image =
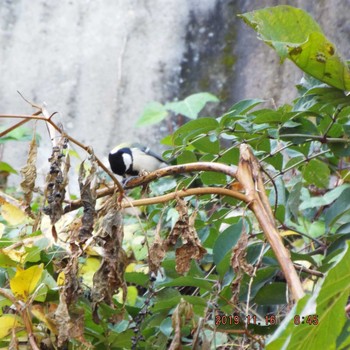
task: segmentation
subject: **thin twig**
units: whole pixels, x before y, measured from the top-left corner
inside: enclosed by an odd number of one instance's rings
[[[29,306],[19,301],[11,294],[6,290],[2,288],[0,288],[0,295],[1,295],[12,302],[16,308],[16,309],[19,315],[20,314],[26,329],[28,336],[29,342],[33,350],[40,350],[37,344],[33,333],[32,326],[32,322],[30,318],[28,307]]]
[[[1,114],[0,118],[19,119],[37,120],[41,120],[46,122],[50,124],[51,126],[70,140],[70,141],[78,146],[84,150],[90,155],[92,155],[92,152],[90,147],[83,144],[74,138],[67,134],[50,119],[52,115],[48,118],[42,116],[32,115],[13,115]],[[119,191],[121,195],[124,193],[124,189],[120,183],[115,177],[111,171],[95,156],[96,160],[98,164],[111,178],[118,188]]]
[[[301,272],[305,272],[305,273],[319,277],[324,277],[324,274],[321,272],[307,268],[301,265],[297,264],[294,263],[295,268]]]
[[[261,250],[256,263],[248,284],[247,299],[246,303],[246,307],[245,314],[248,315],[249,315],[249,305],[251,293],[251,290],[254,279],[255,276],[256,278],[256,274],[258,267],[259,267],[263,257],[266,245],[266,243],[265,241],[262,245]],[[245,325],[247,329],[249,324],[248,321],[249,321],[247,317],[246,322],[246,324]]]

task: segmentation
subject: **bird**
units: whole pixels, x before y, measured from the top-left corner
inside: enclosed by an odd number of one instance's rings
[[[151,172],[168,165],[160,156],[153,152],[147,147],[137,144],[127,145],[129,144],[122,144],[117,146],[110,151],[108,158],[110,165],[111,170],[116,174],[124,177],[129,176],[137,176],[144,172]]]

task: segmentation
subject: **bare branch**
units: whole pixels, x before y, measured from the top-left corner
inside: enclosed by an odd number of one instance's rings
[[[17,119],[35,120],[40,120],[44,121],[48,123],[55,129],[66,137],[73,143],[75,144],[84,150],[89,154],[92,155],[91,148],[88,146],[86,146],[69,135],[67,134],[51,120],[52,115],[48,116],[48,118],[47,118],[43,116],[33,115],[13,115],[1,114],[0,118]],[[95,156],[96,160],[98,164],[111,178],[118,188],[118,189],[121,194],[121,196],[124,192],[124,190],[122,186],[111,171]]]
[[[143,176],[132,178],[125,184],[125,190],[146,184],[156,179],[166,176],[185,173],[203,171],[209,171],[220,172],[235,178],[236,171],[236,167],[220,163],[202,162],[195,163],[191,163],[166,167],[155,171]],[[246,202],[246,197],[241,193],[237,191],[222,188],[210,187],[211,188],[191,189],[184,190],[182,197],[188,196],[184,193],[192,193],[193,189],[198,192],[189,195],[217,194],[226,195],[242,200]],[[80,200],[76,200],[70,202],[64,209],[65,213],[78,209],[82,205]],[[114,193],[116,189],[112,187],[110,188],[105,188],[96,192],[97,198],[105,197]],[[164,196],[150,198],[149,200],[152,204],[157,203],[158,198],[162,203]],[[171,197],[173,193],[177,194],[181,191],[176,191],[165,196],[170,196],[169,200],[174,199]],[[131,205],[123,204],[124,207],[129,207],[138,201],[132,201]],[[211,193],[209,189],[213,190]],[[222,191],[222,193],[218,192]]]
[[[209,194],[219,195],[232,197],[248,203],[248,198],[243,194],[239,192],[223,188],[211,187],[206,188],[194,188],[172,192],[168,194],[151,198],[135,200],[131,202],[123,201],[121,205],[124,209],[133,206],[142,206],[147,205],[167,202],[174,199],[178,197],[197,196]]]
[[[243,186],[249,201],[249,207],[254,213],[270,245],[274,252],[283,272],[293,296],[294,300],[298,300],[304,296],[304,292],[297,273],[291,260],[288,251],[283,244],[282,239],[276,227],[272,211],[267,198],[264,187],[259,164],[257,161],[248,145],[242,144],[240,148],[240,160],[237,173],[238,180]]]
[[[166,176],[192,172],[205,171],[219,172],[225,174],[234,178],[236,177],[237,167],[233,166],[229,166],[225,164],[220,163],[204,162],[197,162],[195,163],[190,163],[179,165],[165,167],[153,172],[146,175],[133,178],[128,181],[125,186],[126,189],[133,188],[142,185],[146,184],[158,178]]]

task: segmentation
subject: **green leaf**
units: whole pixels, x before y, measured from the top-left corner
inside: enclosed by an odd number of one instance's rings
[[[200,151],[205,152],[203,153],[215,154],[219,153],[220,149],[220,145],[219,140],[215,137],[213,140],[210,136],[206,136],[197,140],[192,143],[194,147]]]
[[[254,278],[252,286],[251,285],[250,296],[251,298],[255,298],[256,295],[261,288],[265,285],[271,282],[271,281],[279,270],[275,267],[263,267],[258,270],[257,269],[256,275]],[[246,300],[249,289],[248,285],[249,285],[250,276],[246,275],[244,275],[241,286],[240,296],[240,300]]]
[[[300,205],[299,210],[303,210],[311,208],[317,208],[322,206],[326,206],[330,204],[334,201],[341,195],[343,191],[349,188],[350,186],[349,184],[346,184],[339,186],[328,192],[322,196],[313,197],[305,201]]]
[[[164,320],[161,324],[159,328],[162,333],[167,337],[170,337],[172,332],[173,332],[172,321],[173,320],[169,317],[165,319]]]
[[[232,148],[228,150],[222,153],[223,154],[219,157],[218,162],[227,164],[231,165],[232,164],[237,165],[239,160],[239,149],[237,148]]]
[[[342,216],[349,212],[350,208],[350,200],[349,202],[350,194],[350,188],[346,188],[339,196],[335,201],[335,202],[331,204],[325,213],[325,221],[328,226],[331,227],[337,222],[339,222]],[[340,222],[341,224],[344,222]]]
[[[317,266],[317,264],[316,262],[311,255],[307,254],[302,254],[291,251],[291,258],[293,262],[300,261],[307,261],[311,263],[313,265]]]
[[[338,337],[337,342],[336,348],[339,350],[346,350],[350,348],[350,321],[349,318],[346,322],[340,335],[340,337]]]
[[[243,226],[241,219],[237,224],[230,226],[221,233],[218,237],[213,248],[213,256],[215,264],[218,265],[225,256],[227,252],[229,252],[235,245],[238,241],[241,235]]]
[[[219,184],[224,185],[227,183],[226,179],[226,175],[221,173],[215,172],[204,172],[200,175],[201,181],[202,179],[203,184],[208,185]]]
[[[287,58],[291,60],[301,69],[315,78],[339,89],[346,90],[350,90],[350,71],[345,61],[337,54],[335,46],[326,38],[319,26],[309,14],[300,9],[289,6],[282,5],[263,9],[239,15],[242,19],[256,31],[264,42],[275,49],[281,58],[282,61]]]
[[[247,100],[242,100],[235,104],[229,109],[229,113],[232,114],[244,114],[259,104],[265,102],[265,100],[259,99],[245,99]]]
[[[191,119],[196,119],[199,113],[204,107],[208,102],[219,102],[219,98],[209,93],[204,92],[200,93],[197,93],[189,96],[181,101],[168,103],[164,106],[166,109],[185,116]]]
[[[260,305],[272,305],[285,304],[287,303],[286,296],[286,284],[281,282],[273,282],[273,283],[265,285],[259,290],[254,299],[254,302]]]
[[[227,113],[225,113],[220,119],[219,117],[220,122],[220,126],[225,127],[225,126],[229,126],[233,119],[234,120],[240,119],[246,116],[242,116],[243,114],[248,112],[250,110],[259,104],[266,101],[259,99],[246,99],[248,100],[244,100],[240,101],[232,106]]]
[[[269,123],[281,123],[281,124],[291,119],[295,114],[296,113],[283,113],[283,111],[279,111],[268,109],[263,109],[252,113],[255,118],[254,117],[254,121],[256,124]]]
[[[179,128],[173,135],[174,143],[177,145],[186,144],[190,140],[197,136],[202,134],[206,134],[213,130],[217,128],[219,124],[217,120],[213,118],[201,118],[194,120],[190,121]]]
[[[216,263],[216,269],[221,279],[223,279],[227,273],[230,269],[231,263],[231,258],[232,252],[230,251],[229,250],[217,265]],[[233,275],[232,278],[234,277]],[[232,272],[232,269],[231,270]]]
[[[0,171],[8,172],[9,173],[18,174],[18,173],[12,166],[5,162],[0,162]]]
[[[137,127],[147,126],[159,123],[165,119],[167,117],[168,113],[166,109],[161,103],[157,102],[150,102],[145,108],[142,115],[141,116],[138,120],[136,124]]]
[[[299,214],[299,208],[301,192],[303,185],[301,181],[299,181],[294,185],[289,194],[288,200],[287,203],[287,207],[295,218],[297,218]]]
[[[313,293],[311,297],[307,296],[300,300],[296,308],[288,315],[270,340],[266,348],[267,350],[282,349],[336,349],[336,342],[338,337],[341,333],[346,322],[346,315],[344,310],[350,291],[350,243],[348,242],[346,251],[339,257],[337,262],[329,271],[318,287]],[[317,325],[306,323],[308,315],[316,315]],[[298,326],[294,325],[294,314],[300,319],[301,323]],[[328,331],[332,328],[332,332]]]
[[[6,143],[8,141],[31,141],[33,137],[33,131],[30,129],[26,127],[22,126],[20,126],[10,132],[4,136],[0,138],[0,144]],[[6,128],[1,126],[0,131],[4,131]]]
[[[126,282],[131,283],[135,283],[133,284],[139,285],[146,288],[148,286],[149,282],[149,276],[146,274],[138,272],[125,272],[124,277]]]
[[[209,291],[212,287],[212,283],[209,282],[204,279],[200,278],[197,278],[189,276],[183,276],[185,277],[180,277],[173,280],[169,282],[159,283],[160,288],[161,287],[180,286],[190,286],[202,288]]]
[[[303,177],[307,183],[307,184],[314,185],[317,187],[321,188],[325,188],[328,186],[330,177],[330,170],[328,166],[324,163],[317,159],[313,159],[304,167],[303,176]]]
[[[193,152],[186,150],[185,150],[176,158],[177,164],[183,164],[188,163],[197,162],[197,158],[194,152]]]

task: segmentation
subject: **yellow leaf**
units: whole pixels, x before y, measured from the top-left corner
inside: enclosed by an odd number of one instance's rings
[[[290,230],[283,230],[279,232],[281,233],[280,234],[282,237],[287,236],[294,235],[299,235],[297,236],[301,235],[297,232]]]
[[[126,267],[125,272],[136,272],[148,274],[149,272],[149,268],[141,262],[140,264],[132,263],[131,263]]]
[[[1,214],[4,219],[8,222],[8,224],[15,226],[24,223],[27,218],[27,215],[21,205],[20,202],[8,195],[2,192],[0,192],[0,196]]]
[[[0,249],[0,253],[1,253],[7,256],[12,260],[19,263],[23,263],[24,260],[28,254],[25,250],[23,246],[22,248],[18,250],[14,249],[9,249],[5,248],[1,250]]]
[[[6,203],[2,205],[1,210],[1,214],[4,219],[11,225],[13,226],[23,224],[27,216],[26,215],[22,210],[15,206],[9,203]]]
[[[17,327],[21,327],[22,325],[21,319],[17,316],[12,314],[8,314],[0,316],[0,339],[1,339],[7,336],[11,333],[12,329]]]
[[[134,286],[128,286],[127,289],[127,303],[131,306],[135,306],[136,304],[137,299],[138,295],[138,291],[136,287]]]
[[[87,258],[85,262],[80,269],[79,274],[83,279],[84,283],[90,287],[94,286],[93,285],[93,276],[95,273],[99,268],[101,263],[100,259],[89,257],[91,258]]]
[[[65,275],[63,271],[61,271],[58,276],[57,279],[57,286],[64,286],[65,282]]]
[[[136,269],[136,263],[131,263],[126,267],[125,272],[129,273],[127,272],[134,272]]]
[[[43,264],[39,264],[41,265],[36,265],[24,270],[18,266],[15,276],[10,280],[10,287],[15,296],[20,299],[26,301],[31,294],[32,294],[41,278],[43,271]]]
[[[3,234],[5,229],[5,225],[2,223],[0,223],[0,238],[1,238]]]
[[[31,309],[31,313],[39,320],[44,323],[51,332],[57,336],[58,332],[55,324],[53,318],[54,313],[52,312],[48,312],[47,307],[41,306],[43,305],[35,304],[37,305],[32,305]]]
[[[138,295],[138,291],[136,287],[134,286],[128,286],[127,289],[127,301],[126,299],[127,304],[131,306],[135,306],[137,299]],[[123,303],[123,293],[122,289],[119,289],[119,291],[116,296],[116,298],[119,303]]]

